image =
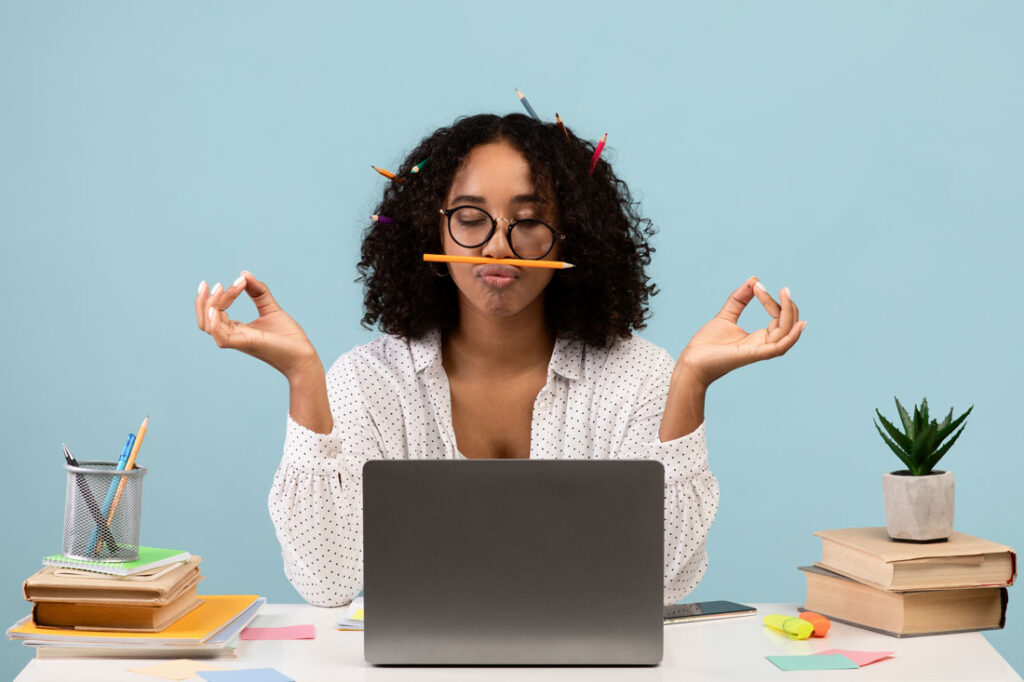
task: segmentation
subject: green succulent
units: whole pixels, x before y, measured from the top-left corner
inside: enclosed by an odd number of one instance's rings
[[[944,446],[943,442],[963,422],[973,409],[973,405],[962,415],[953,420],[953,408],[941,423],[933,419],[929,420],[927,400],[923,399],[920,407],[915,406],[912,419],[897,398],[895,399],[904,431],[901,431],[889,421],[876,408],[876,413],[885,428],[885,433],[875,421],[876,428],[883,439],[914,476],[929,474],[963,432],[963,425]]]

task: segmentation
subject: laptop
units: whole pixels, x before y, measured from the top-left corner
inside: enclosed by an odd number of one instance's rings
[[[663,650],[664,472],[661,463],[652,461],[570,461],[480,460],[465,461],[375,460],[363,465],[365,631],[363,652],[368,663],[388,665],[657,665]]]

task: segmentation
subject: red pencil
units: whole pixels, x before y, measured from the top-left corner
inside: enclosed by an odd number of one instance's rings
[[[590,165],[588,175],[592,175],[595,169],[607,140],[607,133],[605,133],[597,145],[594,152]]]

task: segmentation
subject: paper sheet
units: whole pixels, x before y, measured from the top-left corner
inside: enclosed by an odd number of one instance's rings
[[[187,659],[176,660],[142,667],[129,669],[127,671],[176,681],[194,679],[199,671],[213,671],[226,670],[222,667]]]
[[[823,655],[767,655],[766,658],[781,670],[788,671],[855,669],[860,668],[855,662],[845,656],[839,654]]]
[[[838,649],[832,649],[825,651],[819,652],[815,655],[829,655],[836,654],[843,655],[856,663],[861,667],[892,656],[894,652],[890,651],[865,651]]]
[[[201,677],[209,682],[296,682],[289,677],[272,668],[260,668],[258,669],[228,670],[213,672],[200,672]]]
[[[279,627],[249,627],[244,629],[241,634],[241,640],[296,640],[315,639],[315,630],[313,624],[303,624],[301,625],[295,625]]]

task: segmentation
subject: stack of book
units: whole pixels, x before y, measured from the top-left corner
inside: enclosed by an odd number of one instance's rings
[[[1016,554],[1010,547],[957,532],[944,542],[916,543],[891,540],[883,526],[819,531],[814,534],[822,539],[822,560],[811,566],[799,567],[807,579],[806,610],[821,613],[833,619],[899,637],[956,632],[998,629],[1004,627],[1008,596],[1006,588],[1014,582],[1016,575]]]
[[[159,632],[202,604],[197,595],[197,585],[203,577],[200,573],[200,557],[170,550],[140,548],[140,560],[129,564],[86,564],[60,557],[47,558],[45,567],[23,582],[24,597],[33,604],[32,617],[36,625],[44,627],[103,629],[143,632]],[[111,570],[120,573],[108,575],[100,572]]]
[[[252,619],[265,600],[255,595],[199,595],[196,588],[203,577],[200,572],[201,558],[182,551],[139,547],[139,560],[132,562],[91,562],[58,555],[44,558],[44,567],[23,583],[24,596],[32,605],[32,613],[8,629],[7,636],[36,647],[37,657],[118,656],[122,657],[173,656],[233,656],[239,633]]]

